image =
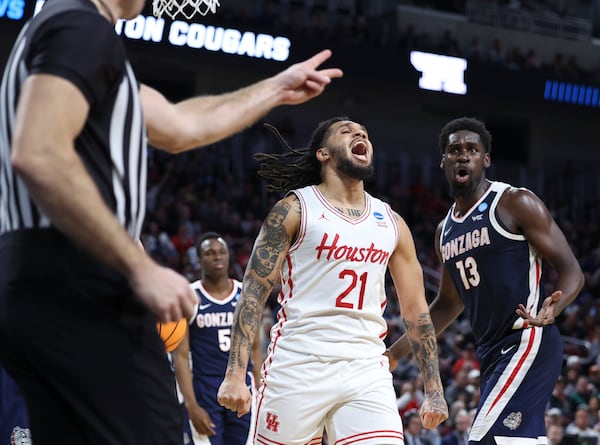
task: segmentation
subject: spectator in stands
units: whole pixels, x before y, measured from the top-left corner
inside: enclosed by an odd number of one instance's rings
[[[466,369],[467,372],[473,369],[479,369],[480,367],[479,363],[477,359],[475,351],[475,347],[473,343],[469,341],[461,348],[461,357],[457,360],[452,369],[453,375],[456,376],[458,372],[462,369]]]
[[[592,395],[595,395],[588,386],[589,382],[588,378],[584,375],[577,376],[577,378],[574,390],[569,396],[569,401],[571,406],[572,412],[576,410],[578,406],[587,405],[589,400]]]
[[[550,74],[560,79],[566,78],[568,76],[568,72],[566,64],[564,55],[560,52],[555,54],[554,58],[549,67]]]
[[[561,417],[562,416],[570,417],[571,413],[572,413],[570,404],[565,390],[566,384],[565,378],[561,375],[557,380],[553,389],[548,405],[551,409],[554,408],[558,409],[561,413]]]
[[[404,416],[406,412],[415,410],[419,409],[424,399],[424,395],[420,388],[417,388],[414,383],[414,381],[407,381],[402,384],[399,397],[397,399],[397,406],[401,416]]]
[[[403,418],[404,420],[404,439],[405,445],[433,445],[429,441],[422,437],[422,433],[423,429],[422,424],[417,411],[408,411]]]
[[[588,376],[589,382],[595,386],[596,391],[600,391],[600,366],[596,363],[594,363],[589,366],[588,371]],[[594,352],[593,357],[595,357],[600,358],[600,354]]]
[[[193,247],[195,243],[195,240],[193,235],[188,224],[181,223],[178,229],[177,234],[171,237],[171,242],[174,247],[180,255],[185,255],[190,247]]]
[[[598,425],[600,421],[599,415],[600,405],[600,399],[598,396],[597,390],[592,397],[590,397],[587,404],[588,406],[588,411],[590,418],[590,426],[597,430],[595,425]]]
[[[468,376],[469,370],[467,369],[460,369],[455,375],[453,380],[446,385],[445,396],[448,402],[452,403],[457,400],[462,399],[466,406],[468,406],[469,399],[468,394],[467,387],[469,384]]]
[[[471,40],[469,46],[466,51],[466,55],[470,60],[475,61],[482,62],[487,60],[486,53],[480,38],[478,36],[474,36]]]
[[[590,423],[590,419],[587,405],[582,405],[576,408],[574,419],[565,429],[565,434],[572,435],[576,436],[581,439],[586,438],[593,438],[600,441],[600,433],[592,428],[591,429]]]
[[[506,53],[503,48],[501,40],[499,38],[495,38],[492,43],[491,47],[488,49],[487,56],[488,61],[493,64],[504,65],[506,61]]]
[[[459,44],[457,38],[451,30],[447,29],[442,33],[438,47],[440,52],[446,55],[455,56],[459,56],[460,54]]]
[[[523,67],[527,70],[539,70],[542,68],[542,64],[538,54],[535,49],[530,49],[527,53],[525,58]]]
[[[548,427],[547,432],[548,445],[562,445],[563,441],[564,433],[564,429],[562,425],[553,424]]]
[[[470,419],[467,411],[463,409],[457,412],[453,418],[453,431],[442,438],[442,445],[468,445],[468,433],[470,426]]]
[[[564,418],[561,409],[556,407],[552,407],[546,411],[545,416],[545,423],[547,431],[550,425],[556,425],[563,426],[565,423]]]

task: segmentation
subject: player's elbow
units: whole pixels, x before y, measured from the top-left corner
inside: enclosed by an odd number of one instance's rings
[[[11,165],[15,173],[25,179],[34,178],[44,173],[45,167],[49,165],[44,158],[44,157],[31,150],[26,149],[26,147],[15,144],[11,157]]]

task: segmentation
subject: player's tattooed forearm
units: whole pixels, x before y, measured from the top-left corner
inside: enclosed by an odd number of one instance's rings
[[[439,366],[437,348],[437,341],[434,328],[429,313],[423,313],[418,316],[417,324],[403,318],[408,339],[416,358],[423,376],[424,380],[434,379],[436,383],[442,384],[439,380]]]
[[[259,320],[262,313],[261,306],[255,298],[245,296],[241,302],[237,314],[237,322],[233,324],[232,346],[231,344],[230,362],[232,366],[236,366],[243,369],[247,367],[248,362],[242,356],[250,357],[254,337],[258,329]],[[244,349],[247,354],[241,354]]]
[[[244,299],[242,307],[240,308],[239,323],[238,325],[244,334],[244,338],[253,338],[255,332],[259,322],[262,311],[258,303],[255,299],[248,298]]]
[[[250,272],[246,277],[244,284],[244,290],[245,298],[253,297],[264,305],[268,300],[270,291],[275,283],[271,280],[266,280],[266,284],[253,278]]]
[[[254,247],[249,264],[244,277],[243,292],[243,298],[237,308],[233,328],[229,365],[230,369],[240,368],[245,369],[248,363],[248,359],[251,355],[254,337],[258,331],[259,322],[262,316],[262,310],[273,286],[273,279],[269,277],[277,267],[280,255],[289,247],[289,238],[283,223],[291,209],[291,205],[284,201],[280,201],[272,209],[262,226]]]
[[[266,277],[271,274],[277,265],[278,258],[282,252],[286,249],[289,244],[289,238],[283,223],[292,206],[286,202],[281,201],[273,207],[262,227],[254,249],[250,263],[250,267],[256,272],[259,277]]]

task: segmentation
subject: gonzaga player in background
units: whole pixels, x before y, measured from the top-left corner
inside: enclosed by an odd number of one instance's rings
[[[196,244],[196,248],[201,269],[201,279],[190,284],[199,299],[195,315],[191,321],[186,337],[174,352],[175,371],[193,429],[192,433],[194,445],[244,445],[251,442],[252,420],[250,412],[241,417],[217,404],[217,390],[226,370],[230,345],[230,339],[234,313],[241,291],[241,283],[229,277],[230,254],[227,243],[219,233],[209,232],[201,236]],[[259,367],[263,360],[258,336],[253,344],[252,358],[245,381],[247,387],[254,388],[253,365]],[[190,373],[190,351],[192,362],[192,369]],[[254,375],[258,377],[258,369]]]
[[[575,299],[583,284],[583,274],[563,234],[540,199],[530,191],[486,179],[486,170],[491,164],[491,136],[481,121],[471,118],[459,118],[448,123],[441,131],[439,142],[442,155],[441,166],[449,183],[455,203],[437,229],[435,243],[437,253],[444,266],[438,295],[429,308],[437,333],[441,332],[464,310],[471,324],[477,345],[477,354],[481,367],[481,398],[469,437],[469,444],[492,445],[534,445],[547,443],[544,421],[544,411],[562,366],[562,344],[559,331],[553,322],[563,309]],[[545,298],[542,282],[542,259],[547,260],[558,272],[557,290]],[[388,352],[394,359],[408,352],[406,338],[400,338]]]

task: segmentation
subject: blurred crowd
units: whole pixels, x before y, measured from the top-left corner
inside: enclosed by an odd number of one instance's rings
[[[200,234],[207,231],[216,231],[224,235],[232,251],[231,276],[241,280],[256,236],[267,212],[280,196],[269,193],[258,176],[252,154],[261,151],[280,150],[258,125],[215,146],[175,156],[149,150],[148,212],[142,238],[145,249],[159,262],[185,274],[191,281],[199,278],[199,267],[194,246]],[[600,196],[573,211],[574,200],[565,181],[573,177],[573,171],[566,171],[563,179],[554,176],[543,192],[537,191],[545,201],[570,242],[586,276],[586,284],[576,301],[564,311],[557,322],[565,339],[564,368],[548,408],[548,422],[561,432],[581,430],[592,436],[600,433]],[[442,437],[468,426],[479,396],[479,368],[468,322],[460,318],[439,337],[441,372],[451,413],[449,420],[434,432],[419,431],[425,445],[440,445]],[[419,257],[429,282],[428,299],[434,298],[436,278],[440,265],[433,249],[434,230],[452,203],[443,187],[424,184],[416,179],[407,187],[396,178],[383,184],[367,181],[368,192],[385,200],[404,217],[413,232]],[[399,409],[407,423],[414,419],[411,413],[418,409],[423,398],[422,385],[417,365],[412,357],[405,357],[394,372]],[[387,291],[388,303],[384,313],[389,327],[386,343],[391,343],[404,332],[394,288],[390,280]],[[265,348],[277,308],[275,290],[264,315],[262,336]],[[544,286],[548,295],[555,289],[556,274],[546,265]],[[288,139],[294,128],[281,125],[280,130]]]

